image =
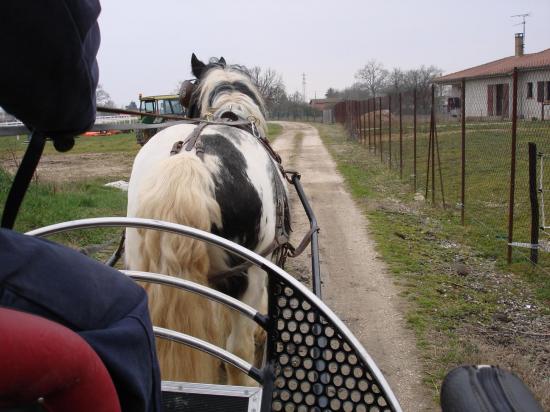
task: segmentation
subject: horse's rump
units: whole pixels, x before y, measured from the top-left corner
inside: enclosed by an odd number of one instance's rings
[[[257,138],[244,130],[230,126],[220,125],[208,125],[199,136],[202,156],[197,156],[194,149],[189,151],[184,148],[177,155],[169,155],[174,143],[185,140],[194,130],[193,125],[178,125],[166,129],[154,136],[142,149],[135,160],[129,187],[128,215],[169,221],[194,227],[217,234],[260,253],[268,249],[276,235],[276,215],[277,187],[274,182],[282,177],[275,163]],[[158,231],[127,229],[126,264],[131,269],[155,272],[181,277],[217,288],[261,310],[265,310],[265,274],[245,269],[226,275],[242,262],[222,250],[193,239]],[[245,327],[223,308],[205,299],[155,285],[147,287],[150,295],[152,317],[156,324],[185,332],[223,347],[230,334],[236,352],[251,362],[249,350],[240,351],[239,339],[235,334],[249,334],[250,325]],[[215,362],[184,348],[185,355],[174,353],[174,346],[167,350],[160,350],[161,356],[183,356],[189,369],[185,371],[173,369],[169,372],[171,379],[214,381],[218,378],[196,372],[204,361],[204,369],[212,368],[216,371]],[[166,365],[163,370],[166,376]]]

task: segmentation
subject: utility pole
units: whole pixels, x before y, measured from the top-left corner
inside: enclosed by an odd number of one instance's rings
[[[303,101],[306,102],[306,75],[307,74],[303,73],[303,79],[302,83],[303,89]]]

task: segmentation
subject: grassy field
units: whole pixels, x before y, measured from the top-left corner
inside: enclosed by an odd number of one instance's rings
[[[91,137],[82,136],[77,138],[74,148],[70,152],[71,154],[92,153],[111,153],[122,152],[130,155],[135,156],[141,147],[136,144],[135,134],[133,133],[125,133],[109,136],[89,136]],[[11,159],[14,155],[19,159],[27,148],[27,136],[12,136],[10,137],[0,137],[0,159]],[[279,124],[268,123],[268,138],[273,139],[282,132],[282,128]],[[51,142],[47,142],[44,152],[45,155],[63,155],[55,151]]]
[[[73,149],[69,153],[73,154],[90,153],[106,153],[123,152],[134,155],[139,151],[139,147],[136,143],[135,133],[124,133],[110,136],[81,136],[77,138]],[[14,136],[10,137],[0,137],[0,159],[8,158],[13,152],[20,157],[27,147],[27,136]],[[45,155],[63,155],[55,151],[51,142],[47,142],[44,152]]]
[[[316,125],[355,198],[364,209],[370,221],[369,230],[377,242],[378,249],[410,303],[407,320],[415,332],[425,361],[426,381],[437,396],[442,378],[449,369],[462,363],[492,363],[511,368],[523,378],[545,404],[546,408],[550,407],[550,366],[546,359],[550,336],[543,332],[550,330],[549,296],[550,278],[530,268],[524,272],[519,266],[512,266],[513,273],[495,262],[503,243],[470,218],[466,227],[461,226],[455,209],[434,208],[414,194],[408,182],[401,182],[398,172],[389,170],[387,164],[379,163],[380,156],[368,150],[366,146],[347,138],[346,132],[339,126]],[[491,193],[479,193],[479,198],[486,198]],[[450,167],[446,170],[447,176],[452,172]],[[481,178],[479,185],[485,184]]]

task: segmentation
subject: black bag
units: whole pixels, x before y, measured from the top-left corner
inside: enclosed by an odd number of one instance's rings
[[[449,372],[445,378],[441,390],[441,404],[443,412],[542,412],[542,408],[522,381],[514,374],[494,366],[479,365],[477,366],[464,366],[458,367]]]

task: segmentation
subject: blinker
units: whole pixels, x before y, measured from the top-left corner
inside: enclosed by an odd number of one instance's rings
[[[182,106],[188,109],[189,107],[191,96],[196,86],[191,80],[185,80],[182,84],[180,88],[179,97],[179,101]]]

